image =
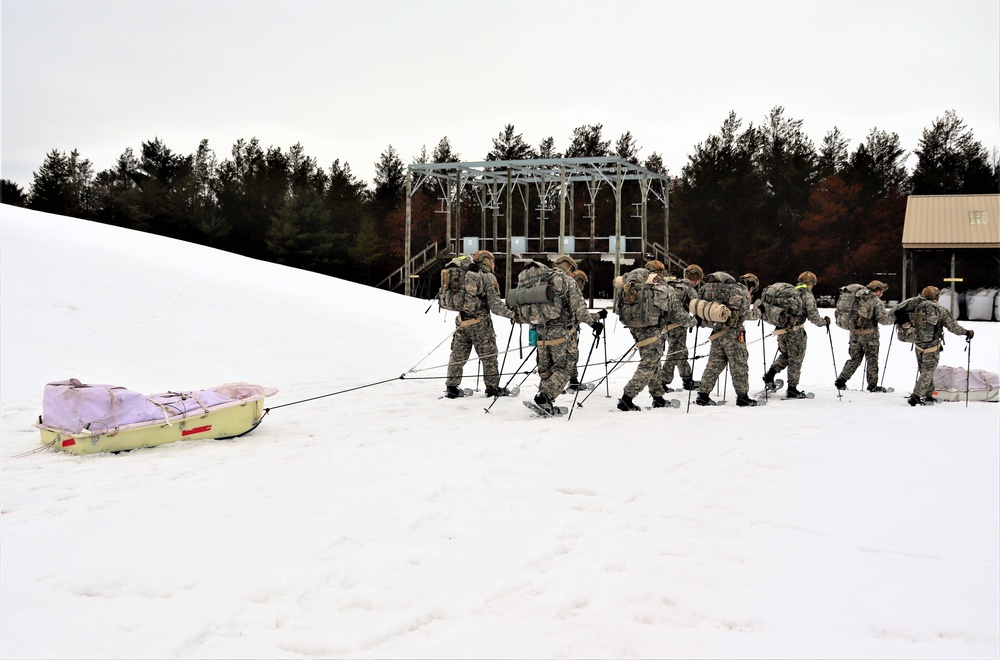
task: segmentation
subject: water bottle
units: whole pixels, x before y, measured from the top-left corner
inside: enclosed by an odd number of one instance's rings
[[[536,346],[537,342],[537,332],[535,328],[529,328],[529,345]]]

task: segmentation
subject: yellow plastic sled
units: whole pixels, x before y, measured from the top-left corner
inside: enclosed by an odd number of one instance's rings
[[[190,409],[177,412],[181,406],[161,403],[166,395],[155,395],[146,399],[155,403],[161,413],[157,419],[122,424],[95,421],[83,424],[76,430],[71,430],[75,425],[47,425],[45,414],[35,426],[40,430],[42,445],[75,454],[128,451],[139,448],[152,447],[183,440],[224,439],[239,437],[253,431],[263,419],[265,398],[278,392],[272,388],[264,388],[240,383],[226,391],[227,400],[209,405],[199,404]],[[190,404],[191,399],[199,400],[198,393],[168,393]],[[105,388],[115,403],[121,402],[120,388]],[[199,401],[204,401],[207,397],[201,396]]]

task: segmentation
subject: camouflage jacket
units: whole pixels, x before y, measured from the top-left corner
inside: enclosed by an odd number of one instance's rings
[[[490,312],[496,315],[509,319],[514,318],[514,312],[506,306],[499,293],[499,284],[494,274],[486,269],[480,272],[483,282],[483,287],[485,291],[485,300],[480,299],[481,304],[475,315],[478,318],[485,316]]]
[[[667,285],[661,277],[653,284],[653,304],[663,312],[660,316],[660,326],[665,328],[671,325],[685,327],[693,327],[696,323],[696,319],[688,313],[689,301],[697,298],[697,294],[689,284],[685,286],[693,298],[686,299],[687,293],[677,289],[674,285]]]
[[[804,324],[806,320],[810,321],[817,326],[825,327],[826,325],[824,318],[819,316],[815,298],[812,293],[805,284],[797,284],[796,289],[802,302],[803,312],[799,317],[795,324],[796,325]]]
[[[573,277],[565,272],[562,268],[557,267],[553,269],[558,277],[563,280],[563,308],[560,320],[564,320],[568,323],[577,325],[581,323],[591,324],[599,320],[598,314],[589,312],[586,300],[583,296]]]

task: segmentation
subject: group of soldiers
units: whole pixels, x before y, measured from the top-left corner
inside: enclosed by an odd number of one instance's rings
[[[640,360],[616,405],[622,411],[641,410],[633,399],[647,388],[654,408],[669,405],[663,394],[670,390],[676,370],[684,390],[697,391],[696,405],[716,406],[709,394],[728,366],[740,408],[759,405],[750,394],[748,352],[743,322],[761,319],[761,301],[754,302],[754,293],[760,289],[760,281],[752,272],[743,275],[726,289],[724,302],[729,318],[718,320],[692,313],[705,288],[703,268],[693,264],[685,268],[682,279],[671,279],[663,263],[655,259],[644,264],[660,321],[652,327],[629,327]],[[587,323],[597,338],[602,332],[607,310],[590,311],[582,292],[589,279],[571,256],[563,254],[552,261],[550,277],[559,293],[560,318],[530,325],[536,334],[537,367],[541,382],[533,403],[548,414],[558,413],[554,400],[568,389],[583,389],[578,373],[580,326]],[[446,397],[455,398],[465,394],[459,387],[465,365],[474,346],[482,364],[487,396],[506,396],[511,393],[500,384],[497,343],[490,313],[510,319],[512,323],[527,322],[502,301],[494,272],[495,258],[488,250],[479,250],[472,258],[487,285],[476,312],[458,315],[446,381]],[[798,388],[807,345],[806,322],[829,328],[830,317],[820,317],[812,290],[818,281],[814,273],[807,271],[800,274],[793,293],[800,299],[802,312],[774,330],[779,352],[763,377],[765,390],[776,392],[779,388],[776,376],[787,368],[786,399],[799,399],[808,396]],[[833,384],[842,391],[863,360],[867,360],[866,377],[869,392],[885,392],[878,384],[879,325],[893,324],[894,316],[880,299],[889,286],[875,279],[865,287],[874,295],[859,297],[858,320],[850,330],[849,359]],[[971,339],[974,332],[961,327],[946,308],[934,303],[932,323],[939,331],[915,339],[918,375],[909,403],[915,406],[933,402],[933,374],[940,356],[940,327]],[[706,327],[711,347],[701,380],[695,380],[687,344],[687,331],[695,325]],[[936,303],[940,293],[936,287],[928,286],[921,293],[922,299]],[[526,268],[551,268],[534,260]]]

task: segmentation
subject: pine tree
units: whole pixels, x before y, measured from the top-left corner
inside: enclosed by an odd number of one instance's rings
[[[0,203],[16,206],[26,207],[28,198],[23,189],[12,180],[4,178],[0,182]]]
[[[913,194],[983,194],[996,193],[1000,185],[997,176],[997,170],[990,161],[989,154],[954,110],[948,110],[943,117],[938,117],[929,129],[925,129],[914,153],[918,158],[912,177]]]
[[[486,161],[495,160],[520,160],[536,158],[538,154],[524,141],[522,133],[515,133],[514,124],[507,124],[504,129],[492,141],[493,147],[486,157]]]

